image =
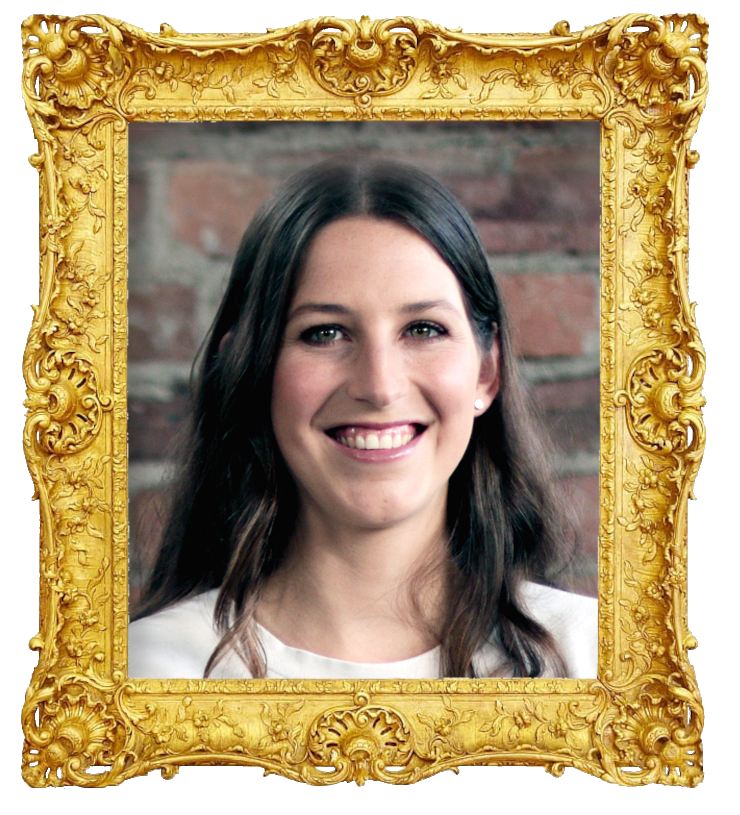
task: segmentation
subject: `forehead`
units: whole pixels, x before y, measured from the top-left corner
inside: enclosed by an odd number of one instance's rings
[[[309,246],[298,281],[296,298],[311,297],[320,292],[341,296],[364,290],[368,296],[379,290],[389,291],[397,295],[426,294],[454,298],[462,304],[462,293],[455,275],[433,246],[412,229],[394,221],[362,217],[350,217],[333,222],[318,232]]]

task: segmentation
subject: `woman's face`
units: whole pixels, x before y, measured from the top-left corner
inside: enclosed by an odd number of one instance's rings
[[[495,350],[483,360],[466,313],[462,292],[454,275],[432,246],[411,229],[391,221],[356,216],[331,223],[317,234],[310,246],[291,306],[274,376],[271,419],[279,448],[298,486],[301,512],[317,513],[322,522],[365,529],[387,528],[415,517],[421,521],[444,520],[448,481],[468,446],[475,416],[487,410],[497,391],[497,358]],[[483,400],[483,408],[475,408],[476,399]]]

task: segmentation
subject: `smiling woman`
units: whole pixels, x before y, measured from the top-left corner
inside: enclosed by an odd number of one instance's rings
[[[392,526],[403,538],[415,539],[426,534],[415,527],[419,517],[431,513],[435,518],[432,535],[443,536],[447,485],[470,440],[477,398],[487,407],[496,393],[496,346],[485,352],[478,348],[457,279],[432,246],[408,228],[392,221],[350,217],[333,223],[320,232],[310,246],[293,301],[275,371],[272,401],[272,421],[277,443],[296,482],[300,502],[318,523],[330,525],[318,536],[332,538],[341,533],[336,525],[369,530]],[[316,325],[329,316],[333,323]]]
[[[190,431],[162,547],[129,639],[129,674],[140,677],[283,677],[596,676],[596,602],[552,587],[567,562],[568,539],[552,477],[517,377],[505,311],[478,235],[466,211],[445,187],[417,170],[398,164],[329,163],[310,168],[287,181],[258,212],[241,241],[230,282],[203,352]]]

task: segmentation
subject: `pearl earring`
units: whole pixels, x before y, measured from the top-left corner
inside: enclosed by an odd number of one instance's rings
[[[474,403],[474,406],[476,410],[482,410],[484,407],[484,401],[481,399],[476,399]]]

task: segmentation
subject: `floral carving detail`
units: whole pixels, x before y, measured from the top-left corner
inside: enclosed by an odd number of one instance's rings
[[[480,732],[486,733],[490,749],[507,751],[532,749],[545,741],[557,740],[577,750],[587,746],[588,738],[588,716],[564,703],[559,703],[555,708],[542,702],[525,699],[523,705],[511,710],[499,700],[494,701],[495,717],[480,726]]]
[[[621,599],[620,604],[625,613],[620,618],[621,629],[628,643],[630,656],[628,677],[625,681],[631,681],[638,670],[644,673],[661,670],[655,660],[662,660],[669,655],[675,654],[675,640],[669,626],[664,623],[665,617],[669,612],[666,589],[653,582],[644,587],[641,576],[636,575],[632,565],[629,561],[625,561],[624,574],[624,586],[634,590],[633,599]],[[648,563],[655,557],[656,549],[654,540],[647,540],[643,537],[640,543],[647,548],[642,563]],[[653,522],[653,533],[660,532],[664,537],[670,530],[672,518],[662,524],[659,519]],[[658,511],[664,506],[661,501]]]
[[[454,83],[458,88],[466,90],[468,86],[464,75],[456,66],[456,62],[460,55],[459,53],[453,53],[440,57],[434,57],[421,76],[421,83],[431,82],[433,87],[422,94],[422,99],[438,98],[449,99],[454,96],[454,90],[449,89],[449,84]]]
[[[636,101],[641,107],[664,104],[677,100],[684,100],[688,98],[690,90],[689,80],[692,75],[696,79],[702,73],[707,47],[706,37],[707,33],[706,25],[699,22],[700,18],[671,16],[663,19],[646,21],[649,26],[649,31],[636,33],[629,32],[624,34],[614,69],[614,77],[626,98]]]
[[[549,89],[554,88],[562,99],[568,95],[575,99],[581,99],[586,88],[596,89],[592,71],[585,68],[582,55],[578,52],[554,58],[546,55],[537,58],[531,57],[514,56],[513,68],[498,68],[481,77],[482,85],[480,94],[476,101],[481,102],[490,98],[497,83],[513,85],[516,89],[530,94],[529,101],[533,103],[539,101]]]
[[[654,181],[661,176],[657,174],[669,172],[676,163],[671,153],[671,142],[665,137],[661,138],[654,129],[647,129],[642,145],[633,149],[633,155],[638,158],[638,162],[626,164],[627,168],[634,171],[644,170],[651,167],[649,178]]]
[[[444,697],[444,714],[434,716],[426,714],[417,714],[420,722],[430,728],[432,733],[428,743],[428,749],[430,754],[436,757],[454,755],[458,755],[464,752],[464,746],[462,740],[455,732],[458,726],[473,720],[473,710],[462,712],[454,708],[449,697]]]
[[[534,741],[534,731],[538,723],[543,721],[541,705],[537,705],[527,700],[521,709],[509,711],[498,699],[494,704],[497,716],[480,726],[480,731],[488,734],[488,738],[492,745],[502,744],[504,749],[510,749],[519,743]]]
[[[61,540],[71,552],[76,552],[78,564],[84,566],[89,565],[86,547],[79,536],[103,540],[103,531],[94,523],[94,511],[110,512],[110,508],[98,497],[104,493],[103,472],[110,460],[108,456],[97,457],[89,456],[82,462],[76,462],[74,467],[61,464],[58,459],[52,460],[45,473],[50,485],[49,493],[55,527]],[[105,597],[93,595],[90,599],[90,610],[95,608],[98,612]],[[99,576],[98,581],[90,584],[87,591],[102,580]],[[107,559],[103,557],[103,563],[108,564]]]
[[[627,405],[631,430],[636,440],[648,449],[668,453],[686,451],[698,443],[699,433],[693,432],[702,426],[701,411],[705,401],[700,391],[700,379],[695,371],[690,371],[691,362],[688,354],[677,349],[655,351],[638,359],[630,371],[628,391],[617,395],[617,403]]]
[[[173,739],[175,732],[175,725],[167,721],[166,711],[160,706],[148,701],[144,706],[143,712],[139,713],[129,710],[127,712],[138,730],[152,739],[150,750],[152,754],[166,752],[168,743]]]
[[[49,309],[54,318],[46,325],[43,332],[47,344],[51,347],[58,347],[62,341],[72,337],[82,337],[93,352],[98,352],[100,343],[106,339],[107,335],[99,338],[90,329],[91,320],[105,320],[105,313],[102,307],[105,275],[97,274],[95,265],[87,259],[90,255],[83,250],[83,243],[70,243],[68,248],[60,253],[57,268],[58,290]]]
[[[572,731],[572,724],[571,717],[566,715],[566,705],[560,704],[556,715],[551,719],[547,725],[547,729],[550,735],[555,739],[565,741],[567,740]]]
[[[565,57],[554,59],[540,59],[540,66],[544,76],[548,76],[557,89],[561,97],[566,96],[574,84],[574,82],[579,76],[584,74],[583,67],[582,58],[577,53],[572,59]]]
[[[669,508],[672,500],[676,497],[675,477],[669,467],[660,467],[646,457],[642,457],[643,468],[637,471],[630,463],[627,468],[628,472],[634,479],[625,481],[625,490],[630,496],[631,517],[619,516],[616,520],[629,532],[637,531],[639,535],[638,543],[642,553],[642,563],[648,563],[654,559],[660,546],[669,538],[673,528],[674,518]],[[625,573],[625,584],[639,588],[639,582],[632,582],[631,566],[626,563],[624,567]]]
[[[124,68],[124,57],[121,32],[106,20],[93,16],[73,19],[30,17],[23,26],[23,47],[25,59],[24,80],[28,89],[38,88],[38,95],[43,102],[52,103],[55,99],[63,107],[87,111],[95,101],[103,99],[112,83],[121,76]],[[82,29],[92,27],[103,29],[100,33],[94,34]]]
[[[634,173],[627,185],[626,194],[621,207],[627,209],[634,206],[634,211],[629,222],[625,222],[621,228],[622,233],[636,230],[647,215],[651,224],[650,229],[652,233],[658,230],[667,235],[673,228],[672,217],[673,195],[668,185],[675,162],[673,151],[675,144],[667,137],[658,135],[653,128],[648,128],[643,136],[639,145],[635,145],[631,154],[638,160],[626,163],[626,168]],[[655,235],[653,234],[651,242],[653,255],[655,253]]]
[[[619,319],[619,325],[623,332],[628,335],[627,342],[628,346],[644,338],[654,339],[672,334],[674,327],[671,316],[673,309],[670,298],[666,296],[666,279],[671,282],[673,266],[658,249],[658,235],[654,226],[648,229],[648,240],[641,243],[642,255],[630,267],[622,268],[622,273],[632,287],[629,297],[629,303],[620,304],[620,310],[628,315],[632,312],[637,312],[641,321],[640,325],[630,327],[630,322],[626,318]]]
[[[643,169],[631,179],[627,186],[627,194],[621,206],[625,209],[635,206],[635,211],[629,223],[623,224],[621,228],[622,235],[628,231],[635,231],[642,222],[646,214],[650,216],[653,223],[664,233],[670,230],[670,212],[672,201],[672,192],[662,183],[656,179],[651,179],[648,173]]]
[[[286,85],[290,90],[303,96],[307,93],[299,78],[296,68],[298,59],[293,55],[287,56],[271,49],[267,54],[271,69],[270,75],[253,80],[255,86],[264,88],[271,97],[280,98],[280,85]]]
[[[181,83],[190,87],[192,103],[196,104],[207,90],[219,90],[231,105],[237,103],[233,87],[242,80],[244,69],[242,64],[236,65],[233,71],[223,70],[224,61],[214,57],[204,60],[185,56],[178,68],[174,63],[160,59],[145,67],[140,69],[133,75],[132,80],[126,91],[127,97],[143,89],[146,99],[154,99],[162,87],[174,94]]]
[[[43,590],[57,614],[58,641],[50,649],[56,654],[57,664],[67,670],[87,670],[105,662],[104,634],[108,628],[106,621],[110,598],[107,582],[110,559],[106,556],[99,558],[96,548],[104,538],[100,514],[110,515],[110,508],[100,496],[104,495],[103,474],[111,458],[89,456],[82,462],[52,456],[44,473],[55,546],[42,546],[40,571]],[[97,566],[91,577],[90,570]]]
[[[318,766],[333,766],[337,774],[330,780],[335,781],[354,780],[360,786],[368,779],[391,780],[385,768],[407,766],[414,755],[410,731],[400,714],[389,708],[368,705],[368,696],[359,692],[356,697],[356,707],[349,709],[336,709],[323,714],[312,726],[309,733],[309,751],[312,762]]]
[[[209,749],[218,751],[233,748],[236,740],[243,739],[245,732],[241,725],[224,711],[224,701],[220,698],[215,704],[201,703],[204,705],[195,709],[193,698],[188,696],[184,698],[178,709],[176,723],[174,729],[175,736],[192,747],[197,744],[199,749]]]
[[[170,63],[164,61],[160,61],[151,69],[151,73],[157,83],[163,84],[167,84],[171,92],[177,91],[178,83],[174,76],[174,66]]]
[[[156,762],[157,757],[173,752],[188,751],[201,754],[230,752],[235,755],[243,754],[246,729],[227,708],[228,701],[223,698],[195,698],[188,694],[180,700],[175,711],[168,711],[167,706],[148,702],[140,709],[130,705],[131,698],[123,700],[124,708],[138,731],[151,739],[146,750],[146,758]]]
[[[109,597],[105,590],[104,581],[105,572],[109,565],[108,561],[104,559],[96,577],[88,586],[86,591],[81,593],[76,597],[64,596],[62,602],[62,612],[66,618],[65,629],[65,653],[60,656],[60,664],[68,663],[78,669],[88,669],[94,662],[101,663],[104,659],[103,646],[101,642],[101,634],[105,629],[102,619],[104,612],[104,604],[108,602]]]
[[[417,64],[417,35],[409,29],[394,30],[393,21],[372,21],[364,15],[360,21],[342,21],[338,31],[322,29],[313,37],[311,59],[312,70],[320,84],[331,92],[344,96],[354,96],[361,105],[369,105],[372,97],[397,92],[408,82]]]
[[[292,718],[303,708],[303,701],[295,703],[278,703],[272,708],[266,704],[262,704],[262,711],[260,716],[267,730],[267,735],[260,740],[260,749],[271,755],[276,753],[286,757],[290,756],[294,760],[298,760],[298,756],[305,754],[305,747],[302,740],[303,728],[300,722]]]
[[[72,241],[67,251],[65,239],[69,237],[77,220],[78,234],[85,232],[85,237],[98,233],[103,225],[106,213],[94,202],[98,188],[110,179],[99,146],[93,147],[96,138],[92,129],[86,136],[78,129],[69,139],[58,142],[59,184],[56,193],[56,212],[48,213],[41,223],[40,238],[41,253],[52,252],[57,254],[60,263],[73,263],[83,244],[83,240]],[[59,277],[78,281],[82,279],[81,274],[71,275],[68,268]],[[80,230],[79,220],[85,213],[92,217]]]

